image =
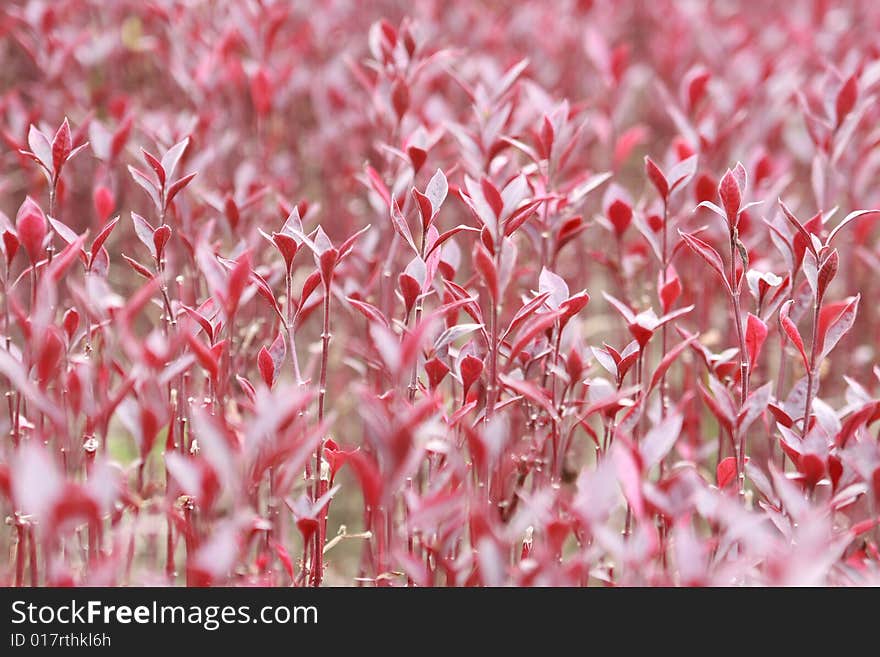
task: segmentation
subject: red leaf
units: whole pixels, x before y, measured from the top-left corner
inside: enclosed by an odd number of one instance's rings
[[[166,208],[170,206],[173,200],[178,193],[190,183],[197,174],[197,172],[193,172],[175,181],[168,189],[166,195],[165,204]]]
[[[739,183],[731,170],[729,168],[719,183],[718,194],[727,216],[728,221],[732,227],[737,224],[737,217],[742,201],[742,193]]]
[[[2,235],[4,250],[6,258],[7,267],[10,266],[18,250],[20,243],[17,236],[10,230],[4,230]]]
[[[305,303],[321,282],[321,275],[319,271],[313,271],[306,279],[304,283],[299,303],[299,307],[302,308]]]
[[[778,202],[783,212],[783,214],[789,222],[796,230],[799,237],[798,239],[797,235],[794,241],[795,250],[796,266],[800,264],[805,249],[809,249],[816,256],[816,251],[809,233],[805,227],[793,214],[783,202],[780,198]],[[837,228],[842,227],[843,222]]]
[[[178,164],[187,148],[191,139],[187,137],[182,140],[171,147],[162,157],[161,162],[161,166],[165,172],[166,176],[169,178],[173,177],[176,171]]]
[[[681,281],[672,265],[668,265],[666,272],[666,281],[664,285],[662,277],[658,275],[658,296],[661,302],[663,313],[668,313],[683,291]]]
[[[462,360],[460,364],[460,372],[462,380],[463,390],[463,399],[467,399],[467,394],[473,384],[480,376],[484,367],[483,362],[478,358],[472,355],[468,354]]]
[[[799,472],[803,475],[803,480],[808,488],[813,488],[821,479],[825,473],[825,464],[817,455],[808,453],[803,455],[799,460],[797,464]]]
[[[258,367],[262,378],[267,387],[271,388],[273,386],[275,379],[275,366],[272,358],[265,346],[260,349],[258,356]]]
[[[388,326],[388,321],[379,309],[375,306],[366,302],[350,297],[346,298],[363,316],[372,321]]]
[[[486,201],[497,219],[499,219],[503,210],[504,204],[503,199],[499,191],[491,181],[484,177],[481,180],[481,190]]]
[[[70,128],[67,118],[65,118],[55,135],[52,144],[52,157],[55,176],[59,175],[63,165],[70,154],[72,146],[72,140]]]
[[[409,146],[406,151],[412,165],[414,174],[416,174],[420,171],[426,160],[428,152],[421,148],[414,146]]]
[[[91,246],[90,251],[91,255],[90,262],[94,262],[97,253],[108,238],[119,221],[121,217],[117,216],[105,226],[96,237]]]
[[[803,341],[797,328],[794,323],[789,317],[789,313],[794,301],[789,299],[782,307],[779,312],[780,323],[784,331],[790,340],[794,345],[800,354],[805,367],[809,370],[809,361],[805,350]]]
[[[641,476],[640,467],[636,456],[628,446],[622,442],[614,445],[613,460],[618,480],[622,490],[636,517],[642,519],[645,514],[645,506],[641,488]]]
[[[511,345],[509,359],[514,361],[519,355],[519,354],[532,340],[552,327],[561,316],[561,311],[553,311],[537,315],[525,324],[517,335],[516,341]]]
[[[603,291],[603,296],[621,315],[628,325],[635,323],[635,315],[631,309],[624,303],[608,293]]]
[[[745,404],[737,416],[737,425],[740,432],[745,432],[755,420],[762,415],[768,406],[771,393],[772,382],[768,382],[750,394]]]
[[[670,169],[668,173],[668,179],[670,182],[670,195],[678,189],[688,184],[693,177],[696,171],[698,155],[692,155],[684,159],[679,162]]]
[[[141,152],[145,160],[154,171],[158,179],[160,188],[164,187],[166,180],[166,173],[159,160],[154,156],[141,147]]]
[[[665,176],[656,164],[652,161],[650,157],[646,156],[645,159],[645,167],[646,173],[649,179],[654,186],[661,198],[665,200],[668,196],[669,192],[669,184]]]
[[[427,251],[425,257],[427,258],[438,248],[445,242],[458,233],[464,231],[475,232],[479,232],[478,229],[462,224],[459,225],[440,234],[437,238],[430,246]]]
[[[852,75],[843,84],[837,95],[835,103],[835,113],[836,127],[840,126],[844,120],[854,107],[858,97],[858,91],[856,75]]]
[[[246,251],[238,257],[228,279],[225,302],[227,315],[230,316],[236,312],[242,295],[250,279],[251,267],[250,255],[249,251]]]
[[[28,133],[28,144],[31,150],[31,154],[37,163],[40,164],[51,176],[53,165],[53,157],[52,148],[48,140],[47,136],[31,123]],[[20,151],[26,154],[26,151]]]
[[[672,448],[679,437],[682,428],[683,418],[681,414],[676,412],[671,412],[648,432],[639,447],[641,453],[644,471],[648,471],[663,460]]]
[[[818,339],[821,349],[818,361],[821,362],[837,344],[840,340],[852,327],[857,314],[860,295],[848,301],[840,302],[823,307],[820,312],[818,326]]]
[[[833,241],[834,237],[846,226],[853,221],[864,216],[873,216],[880,215],[880,211],[876,210],[858,210],[850,213],[832,230],[828,237],[827,242],[829,244]]]
[[[536,403],[543,408],[554,421],[559,421],[559,416],[550,399],[544,391],[536,385],[526,381],[501,374],[498,376],[504,386],[511,389]]]
[[[721,403],[712,396],[706,389],[702,383],[698,381],[697,386],[701,397],[719,423],[729,430],[732,429],[734,422],[734,417],[725,404]]]
[[[435,357],[425,363],[424,367],[428,377],[430,387],[434,389],[440,384],[450,371],[449,367],[441,360],[439,358]]]
[[[448,194],[448,182],[445,175],[441,169],[438,169],[432,177],[425,189],[425,196],[429,199],[432,209],[432,217],[437,215]]]
[[[748,315],[745,339],[748,355],[750,372],[754,369],[763,345],[766,339],[768,332],[768,327],[764,322],[753,314],[749,313]]]
[[[684,80],[686,89],[687,105],[688,110],[692,111],[703,97],[709,81],[711,78],[711,72],[699,66],[696,70],[689,71]]]
[[[550,296],[550,292],[543,292],[523,305],[514,316],[502,337],[504,339],[540,308]]]
[[[214,341],[214,328],[210,321],[200,312],[188,306],[182,305],[184,310],[192,319],[198,323],[210,341]]]
[[[497,272],[494,261],[489,253],[483,245],[476,243],[473,252],[474,267],[480,274],[493,300],[497,303],[499,295],[499,286]]]
[[[839,268],[839,257],[837,249],[833,249],[829,255],[824,260],[818,270],[817,281],[817,297],[820,303],[823,299],[828,286],[836,275]]]
[[[252,101],[257,114],[264,117],[271,111],[273,94],[272,83],[268,73],[265,68],[261,66],[255,73],[250,82],[250,92]]]
[[[703,259],[722,279],[729,293],[731,290],[731,284],[728,280],[724,272],[724,266],[720,255],[713,247],[690,234],[684,233],[679,230],[680,235],[688,247]]]
[[[562,313],[560,319],[561,326],[565,326],[571,318],[587,306],[592,297],[585,291],[582,291],[573,295],[562,302],[559,309]]]
[[[405,80],[400,79],[396,79],[392,86],[391,93],[392,106],[399,121],[403,117],[409,108],[410,100],[409,88]]]
[[[716,479],[718,487],[722,489],[726,488],[736,478],[736,457],[730,456],[721,460],[716,467]]]
[[[197,360],[208,373],[212,380],[216,380],[219,372],[217,360],[211,350],[203,344],[203,343],[190,333],[186,333],[187,340],[190,347],[196,356]]]
[[[153,202],[157,210],[161,210],[162,209],[158,190],[152,180],[139,170],[129,164],[128,169],[135,182],[145,190]]]
[[[506,221],[504,225],[504,236],[510,236],[528,220],[534,213],[536,209],[543,201],[543,199],[539,199],[531,201],[515,211]]]
[[[392,196],[390,215],[394,229],[408,244],[415,254],[419,254],[419,250],[416,246],[409,227],[405,218],[401,212],[395,199]]]
[[[68,341],[71,340],[79,325],[80,321],[80,317],[78,311],[74,308],[69,308],[63,315],[62,323],[66,336],[67,334]]]
[[[273,244],[275,245],[285,262],[286,269],[289,273],[291,269],[293,261],[298,251],[299,245],[294,237],[282,233],[273,233],[271,237]]]
[[[366,166],[366,172],[372,188],[377,192],[389,208],[392,206],[392,197],[387,187],[376,170],[370,166]]]
[[[847,443],[858,428],[870,422],[875,418],[880,402],[876,401],[872,401],[867,403],[847,417],[842,426],[835,439],[835,444],[842,449],[845,448]]]
[[[417,204],[421,221],[423,231],[427,231],[430,226],[433,215],[433,208],[430,199],[424,194],[415,188],[412,188],[411,193]]]
[[[381,476],[376,465],[372,458],[368,456],[362,451],[358,450],[349,455],[349,461],[359,481],[363,494],[365,504],[375,508],[380,504],[383,489]]]
[[[75,241],[68,245],[55,257],[47,268],[47,274],[52,281],[56,283],[60,281],[67,269],[71,266],[78,256],[81,256],[85,236],[79,236]]]
[[[275,552],[285,571],[292,581],[294,578],[294,568],[292,559],[283,544],[273,540],[272,544]]]
[[[153,247],[156,251],[156,259],[161,260],[162,256],[165,252],[165,246],[171,238],[171,227],[167,224],[161,224],[153,233]]]
[[[152,278],[153,274],[148,268],[124,254],[122,254],[123,259],[130,265],[133,270],[142,276],[148,279]]]
[[[408,317],[421,291],[422,287],[420,283],[412,276],[406,273],[401,273],[398,277],[398,282],[404,301],[405,313]]]
[[[245,378],[239,375],[236,375],[236,379],[240,386],[252,404],[256,402],[256,391],[251,383]]]
[[[50,326],[42,337],[43,341],[37,361],[37,380],[44,387],[49,380],[54,376],[59,374],[58,367],[59,362],[64,351],[64,341],[58,329]]]
[[[614,229],[615,234],[619,239],[625,233],[631,222],[633,214],[631,206],[621,199],[615,199],[610,205],[607,210],[608,218]]]
[[[658,365],[653,374],[648,390],[649,392],[657,386],[666,372],[682,352],[697,338],[699,334],[694,334],[682,341],[666,353]]]
[[[137,213],[131,212],[132,221],[134,226],[136,236],[150,251],[154,258],[157,256],[154,235],[156,229],[143,217]]]

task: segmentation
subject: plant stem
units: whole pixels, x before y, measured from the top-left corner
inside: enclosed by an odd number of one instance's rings
[[[489,421],[494,414],[498,396],[498,374],[497,359],[499,336],[499,302],[490,292],[491,303],[490,312],[490,330],[489,363],[488,381],[485,420]],[[496,272],[500,271],[500,257],[503,241],[494,255]],[[500,288],[498,294],[501,294]]]
[[[298,386],[304,385],[300,369],[296,347],[295,336],[295,316],[293,307],[292,288],[292,279],[291,272],[288,270],[286,277],[286,314],[285,323],[294,372],[295,379]]]
[[[322,347],[318,403],[318,421],[319,425],[323,422],[325,405],[328,366],[329,360],[329,346],[331,338],[330,327],[330,282],[328,279],[324,286],[322,341]],[[326,510],[319,512],[318,528],[315,534],[312,581],[314,587],[319,587],[322,579],[323,561],[323,545],[326,528]],[[316,451],[316,460],[314,492],[314,500],[318,500],[322,493],[322,466],[324,441],[322,437],[319,441]]]
[[[818,356],[818,324],[821,302],[816,298],[813,305],[811,332],[811,348],[810,361],[807,370],[807,389],[805,398],[804,411],[801,436],[804,438],[808,432],[813,398],[813,392],[815,381],[817,365],[816,361]]]
[[[17,518],[16,533],[17,537],[16,550],[15,586],[16,587],[23,587],[24,572],[26,541],[26,535],[24,527]]]
[[[740,365],[740,393],[739,408],[743,408],[748,398],[749,380],[749,370],[748,355],[742,325],[740,303],[740,291],[736,278],[737,238],[736,230],[734,227],[730,233],[730,281],[733,318],[738,342]],[[740,498],[745,496],[745,455],[746,447],[745,434],[741,434],[735,425],[732,430],[733,434],[733,441],[736,452],[736,470]]]
[[[667,225],[668,221],[668,201],[664,197],[663,206],[662,239],[662,257],[660,277],[661,283],[661,290],[667,283],[668,253]],[[667,393],[666,386],[666,370],[662,374],[659,387],[660,401],[660,408],[661,418],[665,418],[666,412],[666,397]],[[667,332],[668,324],[665,322],[661,328],[661,361],[666,355],[668,347]],[[662,459],[660,466],[662,472],[664,465]],[[667,309],[662,308],[664,315]]]

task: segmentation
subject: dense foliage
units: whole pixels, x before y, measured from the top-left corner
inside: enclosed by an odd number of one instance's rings
[[[880,584],[880,388],[878,308],[880,173],[878,5],[871,2],[561,2],[381,1],[31,0],[0,5],[0,227],[2,254],[0,509],[4,516],[0,583],[10,585],[214,584],[415,586]]]

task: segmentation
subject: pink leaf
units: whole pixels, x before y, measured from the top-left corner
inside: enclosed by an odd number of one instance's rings
[[[536,316],[525,324],[517,335],[516,341],[512,345],[510,349],[510,360],[514,360],[518,357],[520,352],[535,338],[549,329],[554,326],[561,314],[560,310],[544,313]]]
[[[857,296],[848,301],[841,302],[823,307],[819,316],[817,340],[821,346],[821,350],[817,364],[823,360],[837,344],[844,335],[852,328],[857,314],[860,295]]]
[[[189,144],[189,137],[187,137],[171,147],[163,156],[161,162],[161,166],[169,180],[174,177],[178,164]]]
[[[405,218],[401,212],[395,199],[392,196],[390,215],[394,229],[406,242],[415,254],[419,254],[419,250],[416,246],[409,227]]]
[[[463,224],[459,225],[446,231],[438,236],[436,240],[431,244],[426,253],[426,258],[433,254],[433,252],[445,242],[460,232],[464,231],[475,232],[479,232],[477,229]]]
[[[498,377],[505,387],[509,388],[529,399],[543,408],[554,421],[559,421],[559,416],[550,399],[542,389],[530,382],[518,379],[502,374]]]
[[[481,276],[493,300],[497,302],[499,295],[499,286],[498,275],[494,261],[489,253],[483,245],[478,243],[474,245],[473,256],[474,266]]]
[[[650,430],[646,434],[639,447],[642,456],[643,468],[646,472],[661,462],[669,452],[677,440],[682,429],[683,417],[679,412],[672,412]]]
[[[141,242],[149,249],[151,254],[155,258],[157,254],[154,239],[154,234],[155,230],[149,222],[143,217],[135,212],[131,212],[131,216],[133,223],[136,235]]]
[[[694,334],[685,339],[670,350],[664,355],[654,372],[648,389],[649,392],[657,386],[670,367],[683,351],[697,338],[699,334]]]
[[[850,213],[832,230],[827,239],[827,243],[830,244],[834,238],[843,228],[856,219],[866,216],[873,216],[880,215],[880,210],[858,210]]]

